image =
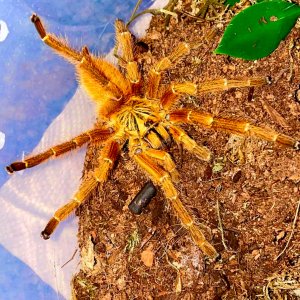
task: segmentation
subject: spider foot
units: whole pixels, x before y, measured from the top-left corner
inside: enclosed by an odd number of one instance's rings
[[[45,240],[46,240],[50,238],[50,234],[49,236],[45,231],[45,230],[41,232],[41,237]]]
[[[45,240],[49,239],[51,235],[52,234],[59,223],[59,221],[53,217],[53,218],[50,219],[50,220],[43,231],[41,233],[41,237]]]
[[[6,166],[6,171],[9,173],[7,174],[11,174],[17,171],[23,170],[27,168],[26,163],[24,162],[15,162],[13,163],[8,166]]]
[[[36,29],[42,39],[47,35],[44,27],[40,19],[37,15],[38,14],[34,14],[31,16],[31,20],[33,24],[34,23]]]
[[[216,260],[219,256],[219,254],[216,250],[205,238],[203,234],[199,228],[193,222],[188,228],[194,241],[199,247],[203,252],[206,255],[212,260]]]
[[[220,258],[220,254],[218,252],[217,253],[215,249],[209,242],[205,241],[201,246],[201,250],[211,259],[214,261],[218,260]]]

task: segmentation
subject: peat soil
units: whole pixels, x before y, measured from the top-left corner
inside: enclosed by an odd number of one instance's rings
[[[81,254],[81,270],[72,280],[73,299],[209,299],[297,299],[300,295],[300,222],[297,209],[300,199],[300,153],[254,137],[246,137],[184,124],[183,128],[198,142],[211,150],[214,158],[208,163],[200,160],[174,143],[169,147],[180,174],[180,183],[176,185],[183,203],[193,215],[209,241],[214,245],[220,254],[220,259],[214,262],[205,257],[192,240],[187,230],[182,227],[160,189],[155,197],[141,215],[134,215],[128,209],[128,204],[148,180],[146,176],[133,162],[125,149],[122,153],[107,183],[93,191],[91,196],[77,211],[80,220],[78,237]],[[300,140],[300,41],[299,28],[294,28],[288,36],[269,57],[256,61],[246,61],[212,53],[216,47],[231,17],[228,13],[219,18],[211,21],[199,21],[183,15],[176,21],[172,17],[169,30],[165,29],[163,16],[153,17],[150,28],[142,41],[148,48],[139,49],[138,60],[145,75],[153,64],[166,55],[181,41],[191,42],[198,41],[202,44],[167,72],[164,77],[164,83],[190,81],[198,83],[218,78],[237,79],[261,76],[268,77],[271,83],[257,88],[237,88],[225,91],[202,94],[196,97],[183,96],[178,106],[193,108],[218,116],[250,121],[254,124],[276,130]],[[89,146],[86,157],[85,174],[97,164],[99,146]],[[217,28],[216,36],[207,42],[206,37]]]

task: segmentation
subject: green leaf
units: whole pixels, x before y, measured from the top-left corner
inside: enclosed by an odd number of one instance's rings
[[[213,52],[217,54],[226,54],[235,57],[251,60],[262,58],[267,56],[277,48],[281,40],[284,39],[293,27],[300,15],[300,6],[292,3],[280,0],[267,0],[253,5],[247,8],[234,17],[226,29],[218,48]]]

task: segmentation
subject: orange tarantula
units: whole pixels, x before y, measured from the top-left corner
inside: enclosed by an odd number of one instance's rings
[[[51,157],[56,157],[87,143],[99,143],[103,145],[98,159],[100,165],[92,171],[92,175],[83,180],[78,190],[68,203],[57,210],[42,232],[42,238],[48,239],[60,222],[66,219],[74,209],[80,206],[97,184],[105,182],[124,144],[128,142],[130,156],[140,168],[144,170],[151,180],[160,186],[174,211],[195,242],[204,253],[211,258],[216,258],[218,254],[214,247],[208,242],[181,201],[174,185],[179,179],[179,175],[171,155],[162,147],[164,143],[172,139],[204,161],[209,161],[212,153],[206,148],[197,144],[177,123],[187,123],[244,135],[248,134],[300,150],[300,143],[293,138],[270,130],[255,126],[246,121],[240,121],[229,119],[214,117],[210,114],[201,112],[191,109],[176,109],[176,104],[183,94],[194,95],[204,92],[227,90],[228,88],[258,86],[265,83],[265,78],[253,78],[241,80],[232,80],[222,79],[203,82],[200,86],[190,82],[174,82],[168,85],[162,85],[161,80],[163,72],[170,68],[182,57],[188,54],[195,45],[182,42],[167,56],[159,60],[150,70],[148,76],[142,78],[135,56],[132,35],[122,21],[117,20],[115,24],[116,30],[116,41],[118,49],[118,68],[100,57],[91,54],[85,45],[80,51],[73,49],[63,40],[52,34],[47,33],[39,17],[34,14],[31,19],[42,40],[56,52],[74,65],[80,82],[92,100],[98,104],[98,118],[102,120],[104,125],[85,132],[64,143],[55,146],[37,155],[26,158],[22,161],[17,161],[6,167],[9,173],[36,166]]]

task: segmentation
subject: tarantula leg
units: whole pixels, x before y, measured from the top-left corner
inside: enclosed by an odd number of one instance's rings
[[[65,40],[59,38],[53,34],[48,34],[45,29],[45,28],[40,19],[36,14],[31,15],[31,20],[34,24],[37,31],[41,38],[45,43],[56,51],[60,55],[74,63],[75,62],[80,62],[82,58],[81,53],[73,49],[67,44]]]
[[[83,47],[82,52],[83,57],[80,63],[76,67],[80,82],[86,91],[93,100],[100,103],[104,106],[103,103],[104,102],[112,100],[115,102],[119,102],[122,98],[123,94],[119,87],[113,82],[104,74],[103,69],[109,69],[113,72],[115,67],[111,66],[105,66],[100,59],[92,57],[88,52],[86,47]],[[118,75],[116,71],[114,75],[114,79]],[[118,105],[120,103],[113,103]]]
[[[171,125],[169,128],[169,131],[175,140],[179,143],[183,144],[184,148],[189,151],[195,154],[200,159],[205,161],[209,161],[211,158],[211,152],[205,147],[199,145],[191,138],[185,133],[185,131],[180,128],[176,126]]]
[[[184,109],[180,109],[172,112],[169,116],[169,121],[176,123],[183,122],[181,123],[199,124],[209,128],[223,130],[232,133],[246,135],[252,135],[267,141],[275,142],[282,145],[293,148],[300,151],[300,142],[295,139],[291,137],[277,132],[271,129],[259,127],[253,125],[249,122],[236,120],[225,118],[216,118],[211,115],[207,113],[203,113],[192,110]]]
[[[165,128],[165,127],[161,125],[157,125],[155,128],[155,130],[163,139],[166,144],[168,144],[171,140],[171,138],[169,134]]]
[[[195,95],[197,91],[197,85],[191,82],[185,82],[183,83],[174,83],[170,85],[169,89],[166,90],[162,96],[160,100],[160,103],[163,109],[168,110],[181,98],[182,94],[184,94]]]
[[[128,30],[125,24],[120,20],[116,20],[115,25],[116,31],[117,47],[119,44],[122,50],[123,57],[121,59],[121,63],[123,60],[127,74],[128,78],[132,84],[136,85],[140,83],[141,77],[140,73],[138,69],[138,65],[136,61],[134,61],[133,44],[132,36],[130,32]]]
[[[227,90],[233,88],[253,87],[257,86],[261,86],[267,83],[267,81],[266,77],[255,77],[253,78],[237,80],[235,79],[228,80],[230,79],[221,79],[205,81],[199,84],[197,93],[206,92],[211,92]]]
[[[222,91],[227,90],[232,88],[251,87],[260,86],[266,83],[266,78],[260,77],[250,79],[242,80],[232,80],[222,79],[207,81],[203,82],[198,85],[192,82],[176,83],[171,84],[170,88],[165,91],[161,98],[160,102],[162,107],[166,110],[170,110],[175,103],[179,100],[182,94],[196,95],[202,92],[209,92]]]
[[[157,149],[162,147],[163,145],[162,141],[159,136],[154,132],[156,131],[149,131],[149,132],[144,138],[151,146],[152,147]]]
[[[162,58],[159,62],[158,61],[150,71],[148,77],[149,77],[147,86],[146,91],[146,97],[151,98],[157,98],[158,96],[159,87],[161,79],[161,73],[169,68],[178,61],[181,57],[186,55],[190,53],[190,48],[189,44],[182,42],[183,43],[179,43],[177,47],[173,50],[169,56]]]
[[[49,239],[51,234],[52,234],[60,222],[66,219],[70,214],[74,210],[81,205],[90,193],[94,190],[98,183],[101,183],[107,180],[109,172],[113,165],[116,159],[119,152],[119,145],[116,141],[112,140],[107,143],[101,151],[100,160],[100,164],[88,178],[83,181],[79,189],[70,201],[55,212],[54,215],[47,224],[45,228],[41,233],[41,236],[45,239]]]
[[[81,204],[90,193],[93,189],[94,190],[97,184],[97,180],[93,177],[90,178],[85,180],[84,180],[80,187],[78,191],[69,202],[57,210],[52,218],[50,219],[45,228],[41,233],[41,235],[45,240],[50,238],[51,235],[55,230],[61,221],[65,220],[71,213],[73,211],[78,207],[81,205]]]
[[[162,150],[160,150],[149,148],[144,151],[145,154],[159,161],[159,164],[164,166],[164,167],[170,174],[172,179],[176,184],[179,180],[179,174],[177,170],[176,171],[176,166],[170,155],[166,152]]]
[[[103,141],[109,138],[113,134],[110,129],[100,128],[96,128],[98,129],[93,129],[81,134],[67,142],[54,146],[43,152],[34,156],[24,159],[26,160],[13,162],[13,163],[6,167],[7,172],[11,174],[16,171],[19,171],[24,169],[33,167],[43,162],[52,157],[57,157],[68,152],[72,150],[80,147],[86,143],[91,142],[98,142]]]
[[[151,160],[147,155],[142,153],[138,154],[134,154],[133,157],[134,159],[141,168],[147,172],[152,180],[161,186],[166,196],[178,217],[181,221],[184,227],[188,229],[193,239],[200,249],[208,256],[212,259],[217,258],[218,254],[214,247],[208,242],[203,234],[200,230],[196,225],[194,220],[188,212],[180,200],[177,191],[174,186],[168,173],[164,169],[160,167]]]

